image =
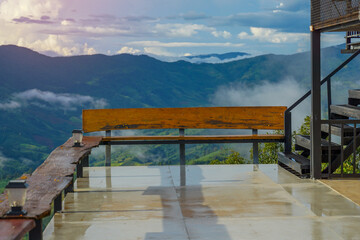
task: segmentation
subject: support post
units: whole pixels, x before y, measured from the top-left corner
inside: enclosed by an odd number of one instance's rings
[[[73,174],[73,178],[71,182],[67,188],[65,190],[65,195],[70,192],[73,192],[74,190],[74,176]]]
[[[89,167],[89,155],[85,157],[82,161],[82,166],[85,167]]]
[[[329,78],[327,82],[327,94],[328,110],[328,118],[330,121],[331,117],[331,110],[330,106],[332,105],[332,99],[331,84],[331,78]]]
[[[83,176],[83,171],[82,160],[80,160],[76,166],[76,170],[77,176],[76,174],[77,178],[82,178]]]
[[[42,219],[35,219],[35,224],[36,224],[35,228],[30,231],[29,234],[29,240],[41,240],[43,239],[42,228]]]
[[[54,212],[60,212],[62,209],[62,192],[55,198],[54,203]]]
[[[180,143],[180,186],[185,186],[186,184],[186,168],[185,170],[186,164],[185,149],[185,145],[184,143]],[[179,129],[179,134],[180,136],[184,136],[185,134],[185,130],[183,129]]]
[[[258,149],[258,142],[254,142],[253,145],[253,164],[259,164]],[[252,129],[252,133],[253,135],[257,135],[258,134],[258,130],[256,129]]]
[[[284,122],[285,128],[284,132],[285,138],[285,143],[284,141],[285,149],[285,154],[288,154],[292,152],[292,116],[290,111],[285,111],[285,119],[284,117],[285,124]]]
[[[110,142],[107,143],[109,144],[105,146],[106,150],[105,151],[105,165],[106,167],[111,166],[111,147]],[[111,130],[107,130],[109,131],[106,131],[106,137],[110,137],[111,135]]]
[[[311,111],[311,173],[311,178],[317,179],[321,178],[321,85],[320,80],[321,74],[321,70],[320,51],[321,53],[320,44],[320,36],[321,34],[319,30],[311,32],[311,53],[312,75],[312,85],[311,92],[312,90]]]

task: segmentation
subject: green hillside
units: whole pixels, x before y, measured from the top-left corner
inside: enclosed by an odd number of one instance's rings
[[[98,55],[69,57],[48,57],[24,48],[13,46],[0,46],[0,162],[1,166],[0,179],[10,178],[25,172],[30,172],[40,164],[54,148],[67,140],[71,135],[72,129],[81,128],[81,109],[101,107],[110,108],[157,107],[182,107],[209,106],[211,97],[219,87],[233,83],[244,83],[254,86],[265,80],[275,83],[291,76],[306,89],[310,89],[310,56],[309,52],[290,55],[264,55],[223,64],[193,64],[183,61],[168,63],[146,56],[136,56],[124,54],[113,56]],[[115,154],[114,165],[177,163],[177,147],[165,146],[156,146],[141,151],[148,156],[156,156],[156,161],[140,158],[131,152],[122,150]],[[356,60],[334,77],[334,83],[341,82],[341,84],[334,84],[335,101],[343,98],[348,88],[358,88],[358,71],[359,59]],[[203,163],[222,156],[221,147],[217,145],[213,146],[189,146],[188,160],[194,163]],[[323,50],[323,75],[328,73],[348,56],[340,54],[340,47],[332,47]],[[101,164],[102,159],[100,153],[94,160],[94,164]]]

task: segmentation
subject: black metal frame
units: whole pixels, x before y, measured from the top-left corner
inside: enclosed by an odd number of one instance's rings
[[[106,146],[106,166],[111,166],[111,145],[146,145],[169,144],[178,144],[180,152],[180,185],[185,187],[186,183],[186,172],[185,168],[186,164],[185,145],[188,144],[205,144],[228,143],[253,143],[253,164],[259,164],[258,143],[279,142],[284,142],[284,139],[242,139],[212,140],[208,140],[121,140],[103,141],[99,143]],[[185,129],[179,129],[179,136],[185,136]],[[252,129],[252,135],[258,135],[258,129]],[[106,131],[106,137],[111,135],[110,131]],[[88,165],[88,159],[87,162]]]
[[[321,152],[320,148],[321,140],[321,130],[320,132],[321,124],[321,104],[320,99],[321,95],[321,91],[320,86],[327,82],[327,91],[328,113],[328,118],[331,119],[331,111],[330,107],[332,103],[331,82],[331,78],[345,66],[348,64],[356,57],[360,54],[360,49],[354,53],[321,81],[320,80],[320,31],[313,31],[312,34],[312,90],[310,90],[306,93],[293,104],[285,111],[285,153],[291,153],[292,149],[292,126],[291,122],[292,120],[291,111],[294,109],[308,97],[314,93],[312,97],[312,122],[311,126],[312,140],[313,138],[312,144],[313,154],[312,159],[321,159]],[[313,162],[312,167],[311,173],[311,177],[316,178],[321,178],[321,162]]]
[[[332,118],[331,117],[331,113],[330,106],[332,104],[331,83],[331,78],[348,64],[356,57],[360,54],[360,49],[358,50],[323,79],[324,80],[319,81],[320,73],[320,31],[316,31],[312,33],[312,67],[313,71],[312,82],[312,89],[306,93],[285,111],[285,153],[290,153],[292,150],[292,140],[291,111],[297,107],[301,103],[314,92],[315,98],[313,96],[312,107],[312,115],[314,116],[314,110],[316,113],[316,121],[314,125],[314,117],[312,119],[312,125],[316,133],[317,131],[316,138],[314,141],[313,149],[318,149],[316,156],[313,157],[313,159],[321,159],[321,155],[317,155],[321,154],[320,147],[321,136],[319,140],[319,135],[321,135],[320,129],[321,124],[319,122],[321,119],[321,106],[320,99],[321,95],[320,86],[327,82],[328,119]],[[315,178],[321,178],[321,168],[319,171],[320,164],[318,163],[316,167],[313,164],[312,177]],[[316,98],[316,101],[313,100]]]
[[[357,149],[360,144],[360,133],[357,133],[357,125],[360,125],[360,120],[338,119],[331,119],[327,120],[321,120],[321,124],[329,124],[328,140],[330,143],[332,137],[331,133],[331,129],[333,125],[341,125],[341,141],[340,150],[341,148],[340,160],[341,172],[338,174],[332,173],[332,164],[338,159],[332,160],[332,155],[331,144],[329,145],[328,152],[328,162],[327,173],[323,173],[320,175],[324,178],[342,177],[340,178],[349,177],[360,177],[360,173],[356,173],[356,170],[359,170],[359,166],[356,166]],[[353,133],[352,138],[353,140],[349,142],[346,148],[344,148],[345,143],[343,138],[344,134],[344,125],[353,125]],[[343,164],[352,154],[353,158],[353,172],[349,174],[350,173],[344,173]]]

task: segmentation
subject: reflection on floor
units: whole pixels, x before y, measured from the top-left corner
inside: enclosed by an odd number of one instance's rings
[[[146,239],[162,239],[166,240],[179,239],[204,240],[253,239],[360,239],[358,228],[360,224],[360,207],[322,183],[307,179],[299,179],[276,165],[205,165],[201,166],[186,166],[186,186],[180,186],[179,166],[86,168],[84,172],[85,177],[76,181],[75,193],[69,193],[65,200],[63,212],[56,214],[44,232],[44,239],[120,239],[125,240]]]

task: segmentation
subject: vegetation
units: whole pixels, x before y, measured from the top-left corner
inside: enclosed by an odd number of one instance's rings
[[[95,100],[103,99],[107,108],[156,107],[181,107],[208,106],[210,98],[220,86],[242,83],[252,86],[262,81],[275,82],[292,77],[302,86],[308,90],[310,82],[309,63],[303,59],[308,59],[310,53],[301,53],[287,56],[279,55],[264,55],[224,64],[192,64],[182,61],[172,63],[162,62],[147,56],[134,56],[125,54],[116,56],[106,56],[102,55],[50,58],[27,49],[13,46],[0,46],[0,103],[2,107],[0,111],[0,180],[6,181],[18,177],[24,173],[30,173],[43,162],[51,151],[69,138],[73,129],[81,128],[81,109],[96,107],[94,102],[82,103],[71,101],[66,106],[59,102],[53,103],[41,100],[44,96],[40,98],[25,98],[20,101],[17,94],[30,89],[37,89],[57,94],[72,94],[71,97],[87,96]],[[144,148],[142,152],[151,156],[154,163],[129,151],[115,152],[114,165],[125,165],[178,164],[177,149],[169,146],[156,146],[152,149]],[[187,146],[187,157],[190,164],[205,164],[217,159],[220,162],[224,162],[231,154],[230,152],[226,157],[221,145]],[[342,99],[348,89],[356,87],[356,73],[360,59],[355,60],[332,79],[333,83],[343,78],[341,85],[333,84],[334,101]],[[332,47],[321,51],[327,59],[322,67],[323,71],[327,73],[347,57],[340,54],[339,47]],[[260,163],[276,161],[275,149],[280,149],[281,145],[264,144],[260,146]],[[4,108],[13,101],[18,101],[20,108]],[[93,165],[101,165],[104,158],[100,156],[94,160]],[[278,74],[268,74],[274,72]]]

